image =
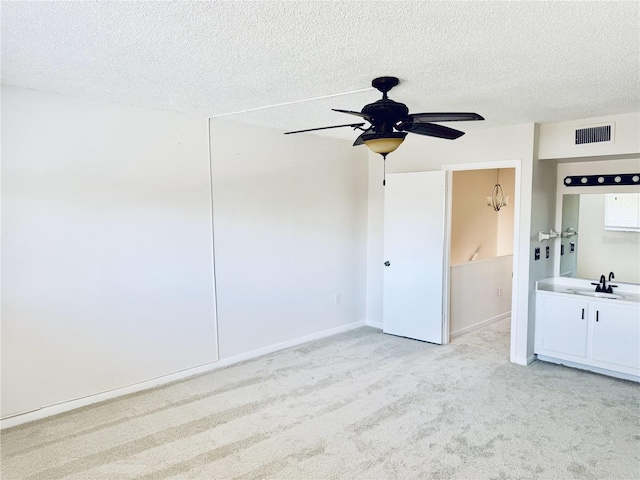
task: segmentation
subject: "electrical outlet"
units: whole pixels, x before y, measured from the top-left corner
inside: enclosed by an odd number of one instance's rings
[[[502,296],[502,287],[499,287],[497,291],[497,296],[500,297]]]
[[[550,248],[551,247],[547,246],[545,248],[545,258],[547,258],[548,259],[550,255]]]
[[[540,260],[540,248],[538,247],[536,247],[534,251],[534,260]]]
[[[336,294],[335,297],[335,303],[338,304],[339,304],[341,300],[340,295],[341,294]]]

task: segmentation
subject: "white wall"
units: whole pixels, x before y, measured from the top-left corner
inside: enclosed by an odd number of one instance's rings
[[[2,86],[2,417],[115,389],[217,360],[212,257],[211,209],[206,117],[111,104],[30,90]]]
[[[381,156],[368,153],[368,188],[367,237],[366,282],[366,319],[368,324],[383,328],[383,288],[384,238],[384,213],[383,166]]]
[[[402,172],[438,170],[446,165],[512,161],[517,160],[521,163],[520,196],[513,205],[519,215],[519,225],[516,224],[520,279],[513,279],[518,300],[517,311],[512,313],[519,325],[518,334],[512,337],[512,360],[525,365],[533,354],[533,316],[530,323],[529,297],[533,288],[529,274],[531,244],[533,240],[531,234],[531,202],[533,175],[534,151],[536,139],[534,124],[522,125],[469,131],[466,135],[454,141],[444,140],[410,134],[401,147],[388,156],[386,163],[389,172]],[[382,323],[382,312],[383,210],[379,207],[383,204],[382,169],[382,157],[370,153],[368,236],[367,285],[367,320],[374,323]],[[551,197],[554,188],[552,180]]]
[[[451,266],[450,287],[450,335],[453,337],[484,326],[508,316],[511,309],[512,279],[512,256],[508,255]]]
[[[554,185],[557,174],[557,162],[538,160],[539,131],[537,127],[534,139],[534,158],[531,191],[531,216],[530,244],[529,294],[529,329],[527,335],[528,351],[532,356],[535,330],[535,308],[536,304],[535,297],[535,281],[553,276],[556,254],[553,241],[538,241],[538,231],[548,232],[554,223],[556,202]],[[535,248],[540,248],[540,260],[535,261]],[[547,244],[550,248],[550,257],[547,259],[545,254]]]
[[[10,87],[2,87],[2,155],[4,163],[2,185],[2,417],[43,408],[49,414],[162,382],[160,377],[175,378],[215,367],[219,349],[221,364],[364,323],[365,315],[367,196],[367,156],[362,150],[352,149],[349,142],[310,135],[284,136],[281,131],[222,120],[211,121],[212,162],[210,171],[207,117],[118,105]],[[217,279],[214,294],[214,243]],[[37,411],[20,418],[39,419]],[[212,226],[211,180],[214,188]]]
[[[238,123],[224,119],[212,119],[211,128],[216,275],[221,359],[326,330],[364,321],[367,217],[367,157],[363,149],[351,148],[351,142],[309,134],[283,135],[282,131]],[[340,295],[340,303],[336,303],[336,295]]]
[[[540,126],[539,159],[557,159],[623,155],[636,155],[640,150],[640,112],[590,118],[563,122],[542,124]],[[614,122],[614,142],[575,145],[575,129],[588,127]]]

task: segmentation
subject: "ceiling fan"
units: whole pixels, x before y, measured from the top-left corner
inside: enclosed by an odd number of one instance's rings
[[[406,105],[390,99],[387,94],[393,87],[400,83],[397,77],[376,77],[372,82],[372,86],[383,94],[382,99],[367,105],[359,112],[336,109],[331,110],[360,117],[369,122],[370,126],[363,128],[365,123],[346,124],[287,132],[285,134],[301,133],[334,128],[349,127],[363,131],[354,142],[354,146],[365,144],[374,152],[381,154],[386,160],[386,155],[397,149],[408,133],[412,133],[452,140],[464,135],[464,132],[433,123],[438,122],[484,120],[483,116],[475,113],[422,113],[410,114]]]

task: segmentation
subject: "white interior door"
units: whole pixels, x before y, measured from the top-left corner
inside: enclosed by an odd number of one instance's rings
[[[443,314],[445,211],[445,171],[430,171],[425,172],[388,174],[386,178],[384,213],[384,251],[385,257],[383,303],[383,332],[438,344],[443,344]]]

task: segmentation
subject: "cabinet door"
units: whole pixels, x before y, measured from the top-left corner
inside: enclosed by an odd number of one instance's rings
[[[549,296],[545,296],[543,300],[542,325],[542,349],[550,354],[557,353],[579,357],[586,357],[587,349],[587,334],[588,302]]]
[[[593,338],[592,343],[592,359],[613,364],[637,369],[640,368],[640,317],[637,306],[619,305],[607,303],[592,303]]]

